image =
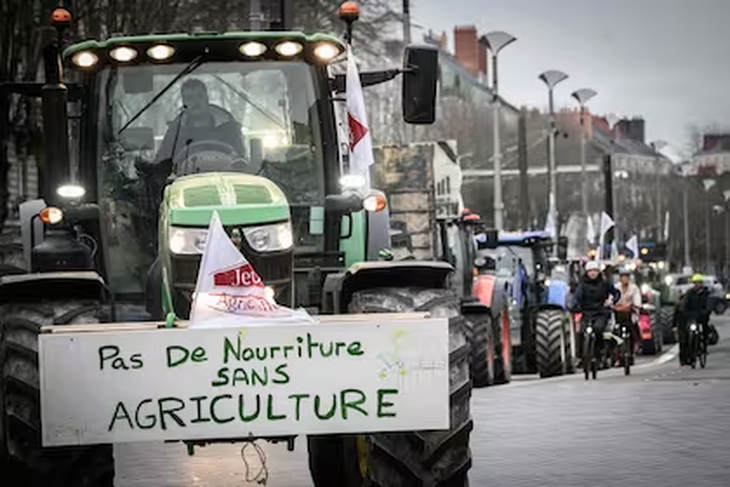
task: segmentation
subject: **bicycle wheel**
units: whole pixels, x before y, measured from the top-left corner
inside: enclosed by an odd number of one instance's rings
[[[591,361],[591,372],[592,378],[593,380],[597,379],[597,374],[599,363],[599,359],[595,358]]]
[[[689,357],[688,357],[691,368],[694,369],[696,368],[697,356],[697,338],[695,332],[691,332],[689,338],[689,344],[688,351]]]
[[[701,368],[705,369],[707,362],[707,354],[708,356],[707,347],[707,343],[706,339],[702,338],[698,340],[700,342],[699,349],[700,347],[699,356],[699,361]]]
[[[623,341],[621,347],[621,352],[623,364],[624,371],[625,375],[630,375],[631,359],[631,350],[630,341],[626,335],[626,333],[623,333]]]
[[[583,353],[583,358],[582,363],[584,371],[585,380],[589,380],[591,365],[593,362],[593,352],[592,348],[593,336],[592,334],[587,334],[584,336]]]

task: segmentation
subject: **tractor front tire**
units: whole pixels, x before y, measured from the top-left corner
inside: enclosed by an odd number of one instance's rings
[[[452,291],[440,289],[406,288],[380,288],[360,291],[353,294],[349,307],[349,313],[408,312],[429,312],[434,317],[445,317],[449,319],[450,430],[415,432],[370,434],[365,436],[366,485],[384,487],[439,486],[468,487],[468,472],[472,463],[469,439],[473,424],[470,413],[470,402],[472,386],[469,375],[470,350],[465,335],[465,319],[460,313],[459,299]]]
[[[565,336],[565,314],[562,310],[554,309],[545,309],[537,312],[535,328],[536,332],[536,352],[537,370],[541,378],[552,377],[562,375],[567,365],[563,363],[563,358],[562,353],[565,352],[566,360],[568,359],[567,346],[568,337]]]
[[[0,466],[3,478],[15,480],[14,486],[83,487],[112,487],[114,483],[114,461],[112,445],[42,448],[41,432],[38,345],[38,337],[42,326],[90,323],[98,323],[101,315],[100,304],[94,301],[58,302],[45,301],[21,305],[10,304],[0,307]]]
[[[490,313],[479,313],[477,314],[469,314],[465,316],[467,335],[468,341],[471,348],[470,372],[473,385],[476,388],[486,387],[494,384],[495,374],[495,345],[493,319]]]

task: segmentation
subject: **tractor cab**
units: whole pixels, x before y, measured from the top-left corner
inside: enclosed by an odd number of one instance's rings
[[[367,208],[375,212],[385,209],[384,194],[372,190],[344,191],[339,179],[346,172],[339,152],[333,94],[344,90],[344,76],[331,73],[330,65],[346,60],[346,45],[330,35],[289,32],[240,32],[223,34],[178,34],[112,38],[102,41],[86,41],[66,47],[61,55],[77,97],[79,143],[62,189],[50,202],[67,209],[90,204],[98,208],[98,226],[86,235],[96,250],[88,266],[99,271],[118,301],[144,301],[150,318],[159,319],[170,313],[187,318],[211,216],[217,211],[228,234],[260,273],[278,303],[316,308],[321,305],[320,289],[327,273],[338,271],[377,252],[374,242],[388,246],[388,229],[371,223]],[[408,123],[432,122],[435,80],[436,50],[412,47],[405,50],[405,69],[362,74],[364,86],[388,80],[401,73],[404,77],[404,117]],[[38,270],[62,270],[59,264]],[[34,236],[37,244],[45,237]]]

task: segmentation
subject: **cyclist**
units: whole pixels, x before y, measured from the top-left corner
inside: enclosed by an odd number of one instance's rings
[[[617,324],[628,326],[631,332],[632,348],[635,351],[641,340],[638,325],[638,312],[641,307],[642,302],[640,289],[637,285],[631,282],[631,271],[626,267],[622,267],[619,271],[619,281],[616,285],[616,289],[620,292],[620,296],[615,306],[616,318]]]
[[[707,329],[710,315],[709,296],[710,292],[704,284],[704,275],[697,273],[692,276],[691,280],[693,287],[685,293],[681,301],[679,308],[678,330],[679,334],[680,350],[680,365],[689,365],[687,354],[689,337],[688,326],[690,321],[695,321],[701,325],[703,343],[707,345]]]
[[[596,340],[596,353],[600,358],[604,354],[604,341],[603,336],[611,311],[612,303],[618,301],[620,297],[619,291],[610,284],[604,277],[597,261],[588,261],[585,266],[585,274],[578,286],[573,299],[572,308],[583,313],[581,324],[581,332],[578,338],[580,351],[583,346],[583,335],[586,327],[591,324],[595,332]]]

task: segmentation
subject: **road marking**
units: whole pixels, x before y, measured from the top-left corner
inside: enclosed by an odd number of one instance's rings
[[[583,375],[583,369],[578,369],[575,374],[570,374],[541,379],[538,375],[533,374],[525,378],[514,380],[507,384],[498,387],[522,387],[530,385],[541,384],[566,381],[577,377]],[[677,357],[679,352],[679,344],[676,344],[651,362],[632,366],[632,369],[644,369],[664,364],[669,362]],[[618,376],[622,369],[615,367],[610,369],[601,371],[599,375],[606,377]]]
[[[664,364],[676,358],[679,352],[679,344],[674,345],[660,356],[653,361],[649,363],[637,365],[634,368],[640,369]]]

